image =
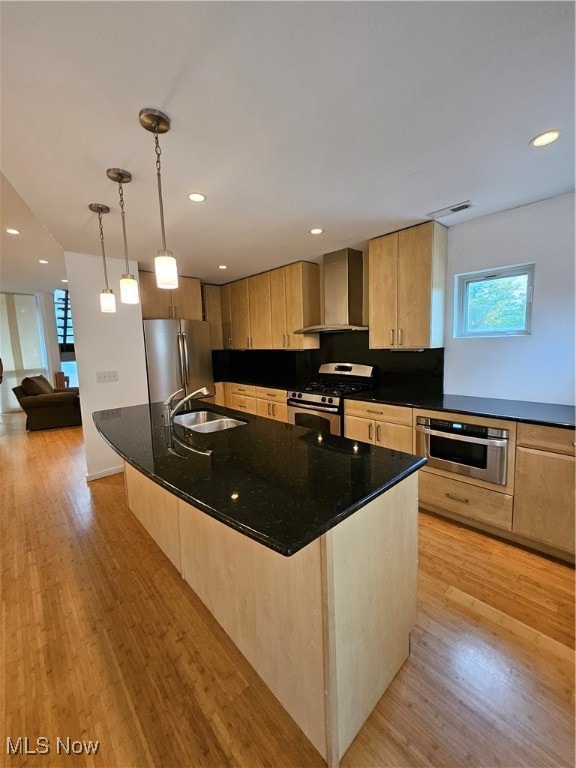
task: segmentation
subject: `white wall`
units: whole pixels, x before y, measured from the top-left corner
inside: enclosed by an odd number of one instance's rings
[[[47,377],[54,385],[54,373],[61,370],[59,349],[57,333],[57,324],[53,293],[38,293],[37,295],[39,310],[41,317],[43,330],[44,342],[46,357]]]
[[[567,404],[575,404],[574,354],[575,350],[575,204],[574,192],[561,196],[467,222],[450,228],[448,236],[448,257],[444,391],[449,394]],[[459,273],[529,262],[535,263],[534,300],[532,310],[532,333],[528,336],[496,338],[452,339],[454,310],[454,275]]]
[[[114,315],[100,313],[99,294],[104,285],[102,257],[65,251],[66,271],[69,283],[79,381],[88,480],[114,473],[122,470],[122,462],[118,455],[105,443],[95,428],[92,417],[93,411],[117,408],[147,402],[148,398],[141,310],[141,305],[125,305],[119,301],[119,281],[125,266],[124,260],[107,258],[109,285],[116,293],[117,311]],[[118,371],[117,382],[97,383],[96,372]],[[138,275],[137,262],[129,262],[131,274]]]

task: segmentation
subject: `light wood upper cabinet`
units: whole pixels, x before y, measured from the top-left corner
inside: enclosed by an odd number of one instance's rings
[[[231,284],[226,284],[221,286],[221,302],[223,349],[229,349],[233,348],[232,331],[231,294]]]
[[[197,278],[179,276],[179,287],[175,289],[159,289],[156,284],[155,273],[139,270],[139,279],[142,313],[143,319],[153,319],[176,318],[201,320],[203,318],[202,309],[201,284]]]
[[[516,474],[512,532],[573,554],[575,539],[575,467],[574,446],[575,432],[571,430],[519,423],[518,428],[516,459]]]
[[[206,319],[217,324],[218,312],[221,317],[221,348],[213,344],[213,348],[234,349],[311,349],[319,347],[319,334],[306,335],[293,333],[299,328],[320,324],[319,265],[307,262],[299,262],[220,286],[204,286]],[[219,308],[214,309],[211,316],[210,306],[216,307],[216,300],[207,301],[210,294],[205,289],[219,290]]]
[[[248,349],[250,345],[250,338],[251,330],[250,326],[249,305],[248,279],[243,279],[230,284],[231,326],[232,349]]]
[[[271,310],[271,341],[273,349],[280,349],[287,348],[287,318],[286,295],[286,269],[285,267],[270,271]]]
[[[319,324],[320,318],[319,265],[307,262],[297,262],[270,272],[272,320],[272,349],[294,349],[294,350],[319,348],[319,334],[299,334],[293,333],[302,327]]]
[[[210,327],[211,345],[212,349],[224,349],[223,330],[222,296],[221,287],[217,285],[206,284],[202,284],[202,290],[204,314],[205,320],[209,322]]]
[[[248,278],[248,292],[250,331],[249,337],[251,349],[272,349],[271,312],[271,298],[270,273],[266,272]]]
[[[370,348],[404,348],[409,349],[439,347],[443,345],[444,305],[446,270],[447,230],[435,221],[427,223],[371,240],[369,244],[369,342]]]

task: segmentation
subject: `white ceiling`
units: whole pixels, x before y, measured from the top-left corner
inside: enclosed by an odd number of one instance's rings
[[[9,184],[3,184],[2,225],[22,229],[21,237],[2,236],[2,290],[47,290],[61,286],[63,258],[53,239],[66,251],[99,254],[98,218],[87,209],[90,202],[108,203],[113,212],[104,220],[107,255],[123,257],[117,186],[106,178],[107,167],[131,170],[134,180],[124,188],[130,257],[149,270],[160,241],[153,135],[139,126],[138,113],[142,107],[156,107],[171,115],[172,129],[160,137],[167,243],[178,259],[180,272],[214,282],[224,282],[299,259],[318,260],[321,254],[347,246],[362,247],[369,238],[425,220],[429,212],[470,198],[474,208],[442,220],[449,225],[574,190],[574,2],[1,2],[1,169]],[[562,131],[560,141],[538,151],[529,146],[529,138],[552,126]],[[208,201],[195,205],[186,198],[190,191],[204,191]],[[46,246],[52,273],[37,264]],[[320,237],[308,234],[315,225],[326,230]],[[39,220],[31,237],[30,216]]]

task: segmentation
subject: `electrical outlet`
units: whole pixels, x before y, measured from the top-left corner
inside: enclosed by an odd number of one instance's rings
[[[96,372],[96,379],[97,383],[105,383],[118,381],[118,371],[106,371],[104,372]]]

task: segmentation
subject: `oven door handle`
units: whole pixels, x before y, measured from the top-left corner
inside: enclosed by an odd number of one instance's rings
[[[320,414],[321,413],[329,413],[338,414],[339,412],[338,407],[327,407],[320,405],[306,405],[301,402],[289,400],[287,402],[288,407],[315,411]]]
[[[469,437],[464,435],[433,430],[425,426],[417,425],[416,427],[416,431],[427,435],[439,437],[451,440],[489,446],[496,447],[505,447],[508,443],[508,438],[491,438]]]

